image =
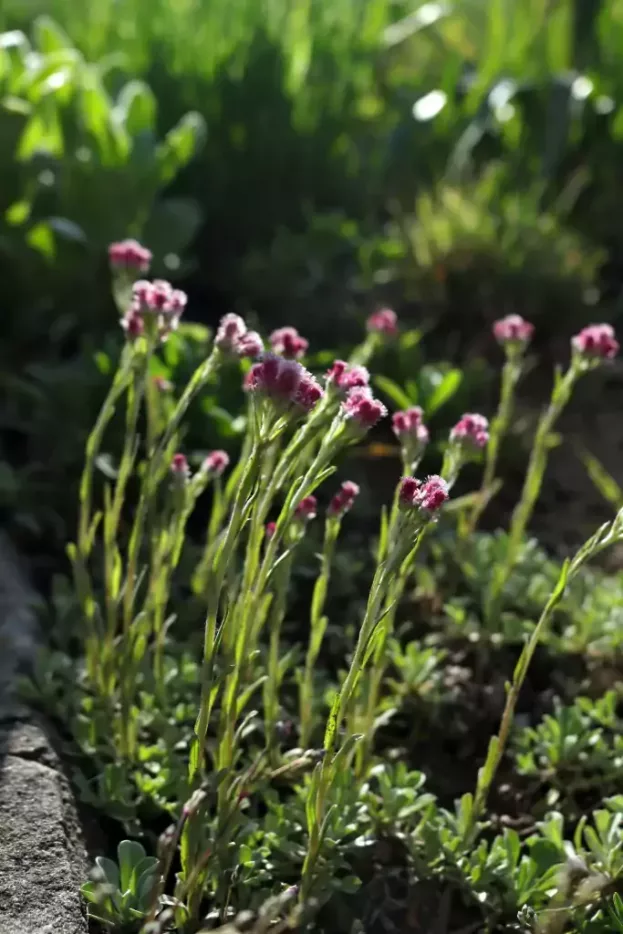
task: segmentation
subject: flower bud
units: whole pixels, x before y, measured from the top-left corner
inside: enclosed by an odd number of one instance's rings
[[[327,510],[329,516],[341,517],[352,508],[353,504],[360,491],[359,485],[351,481],[345,481],[338,492],[334,495]]]
[[[488,425],[488,421],[483,415],[472,413],[468,413],[463,415],[459,421],[450,432],[450,441],[457,444],[466,449],[474,452],[486,447],[489,439]]]
[[[190,468],[186,456],[181,453],[176,453],[173,457],[171,463],[171,472],[177,479],[184,480],[188,479],[190,475]]]
[[[387,337],[395,337],[398,333],[398,321],[396,313],[388,307],[375,312],[368,317],[367,322],[367,331],[381,334]]]
[[[493,333],[497,342],[508,351],[522,351],[526,348],[532,337],[534,330],[534,326],[519,315],[515,314],[511,314],[495,322],[493,326]]]
[[[310,495],[303,498],[296,507],[294,515],[298,520],[307,521],[316,518],[317,512],[317,500],[315,496]]]
[[[296,328],[292,327],[284,327],[273,331],[269,339],[272,351],[288,359],[299,359],[305,355],[309,346],[308,341],[299,334]]]
[[[248,331],[238,340],[237,347],[238,356],[242,357],[255,358],[260,356],[264,349],[263,341],[258,332],[254,331]]]
[[[146,273],[151,263],[152,257],[151,251],[144,247],[137,241],[133,239],[126,239],[122,241],[110,244],[108,248],[108,255],[111,268],[116,271],[128,271],[136,273]]]
[[[203,468],[210,476],[217,477],[221,476],[229,464],[230,460],[229,456],[224,450],[215,450],[208,454],[203,463]]]
[[[246,325],[243,319],[239,316],[230,312],[221,319],[215,338],[215,346],[223,352],[237,355],[238,351],[239,343],[247,333]]]
[[[350,365],[341,360],[336,360],[326,374],[326,378],[327,386],[335,388],[342,395],[355,388],[363,388],[368,386],[370,377],[368,371],[365,367],[357,365]]]
[[[618,353],[620,345],[616,339],[613,328],[607,324],[598,324],[586,327],[572,338],[572,347],[574,354],[584,362],[591,363],[596,363],[614,358]]]
[[[346,418],[360,430],[366,431],[372,428],[379,420],[387,415],[387,409],[381,402],[373,397],[369,389],[365,388],[355,388],[350,391],[342,405]]]

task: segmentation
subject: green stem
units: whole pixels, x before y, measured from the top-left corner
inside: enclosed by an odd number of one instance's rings
[[[494,568],[493,576],[487,597],[485,612],[486,623],[490,627],[498,621],[505,587],[515,566],[527,526],[532,516],[541,488],[551,445],[553,428],[570,398],[575,383],[581,371],[572,363],[564,376],[557,379],[548,408],[543,414],[538,424],[521,495],[512,515],[504,560]]]
[[[292,564],[292,556],[288,555],[281,562],[275,576],[269,620],[269,630],[270,634],[266,682],[264,682],[264,710],[266,747],[269,762],[275,767],[277,766],[276,756],[278,745],[278,740],[276,732],[276,725],[279,715],[280,661],[280,641],[281,629],[285,614],[287,594],[290,581]]]
[[[326,521],[320,571],[315,583],[312,599],[310,617],[310,632],[304,668],[299,684],[299,702],[300,744],[304,749],[309,746],[313,724],[314,669],[319,654],[327,623],[324,611],[336,541],[338,536],[341,522],[340,518],[328,516]]]
[[[543,610],[538,622],[522,651],[514,671],[511,684],[507,688],[507,695],[498,733],[491,738],[485,763],[479,772],[476,790],[469,820],[464,835],[465,846],[471,846],[493,782],[506,747],[514,719],[516,704],[537,646],[554,613],[564,596],[569,584],[587,561],[606,548],[620,541],[623,536],[623,510],[620,511],[612,522],[604,524],[579,550],[571,561],[567,560],[563,565],[558,581]]]
[[[469,537],[475,531],[482,514],[488,503],[495,479],[500,447],[503,439],[507,432],[512,417],[515,391],[522,372],[522,357],[513,352],[507,358],[502,372],[500,398],[497,412],[491,424],[490,436],[486,452],[486,458],[482,481],[478,496],[467,520],[460,532],[460,537],[464,539]]]

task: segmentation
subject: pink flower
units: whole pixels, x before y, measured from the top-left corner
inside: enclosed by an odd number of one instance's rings
[[[534,326],[519,315],[515,314],[511,314],[495,322],[493,326],[493,334],[498,343],[503,346],[508,345],[514,347],[525,348],[531,339],[534,331]]]
[[[227,453],[222,450],[215,450],[208,454],[203,463],[203,468],[209,475],[217,477],[221,476],[229,464],[230,459]]]
[[[303,521],[307,521],[315,518],[317,514],[317,501],[315,496],[309,495],[300,501],[295,510],[295,518]]]
[[[274,535],[276,530],[277,522],[271,521],[265,524],[265,534],[268,539],[271,539]]]
[[[463,415],[459,421],[450,432],[450,441],[476,449],[483,449],[487,444],[489,439],[488,424],[488,420],[480,414],[468,413]]]
[[[352,508],[354,502],[360,491],[359,485],[351,481],[345,481],[338,492],[334,495],[327,510],[328,516],[342,516]]]
[[[163,280],[155,280],[151,282],[144,280],[139,280],[133,284],[132,295],[132,311],[141,316],[145,324],[148,320],[150,328],[155,324],[158,336],[165,341],[169,333],[176,328],[187,303],[187,295],[180,290],[173,289],[170,283]]]
[[[399,502],[402,507],[408,509],[415,508],[424,514],[426,518],[431,518],[443,505],[449,498],[449,492],[446,482],[439,475],[431,475],[423,483],[414,477],[409,476],[402,479],[399,488]]]
[[[348,420],[352,422],[359,428],[366,431],[373,427],[379,420],[387,415],[387,409],[381,402],[373,397],[369,389],[363,387],[350,390],[342,406]]]
[[[418,406],[414,406],[406,410],[397,412],[392,417],[392,429],[397,438],[402,442],[415,441],[422,445],[427,444],[429,439],[429,432],[422,420],[423,416],[423,410]]]
[[[263,341],[258,332],[254,331],[248,331],[237,341],[237,352],[240,357],[256,358],[260,356],[264,349]]]
[[[576,354],[588,361],[597,361],[615,358],[619,350],[619,343],[616,339],[613,328],[607,324],[599,324],[586,327],[572,338],[572,347]]]
[[[336,360],[326,374],[327,385],[332,386],[343,393],[345,393],[354,388],[362,388],[368,386],[370,377],[368,371],[365,367],[357,365],[350,365],[341,360]]]
[[[429,515],[437,513],[449,498],[449,493],[446,481],[441,477],[437,475],[431,475],[420,486],[414,498],[414,503],[420,510]]]
[[[130,341],[136,340],[138,338],[144,333],[144,322],[142,317],[135,309],[130,309],[123,317],[121,320],[121,325],[125,332],[126,338]]]
[[[186,456],[181,453],[176,453],[173,457],[171,463],[171,471],[177,478],[186,479],[190,476],[190,468]]]
[[[230,312],[221,319],[215,338],[215,346],[225,353],[237,354],[240,341],[247,333],[246,325],[243,319],[239,316]]]
[[[268,396],[277,404],[296,406],[304,412],[311,411],[323,395],[323,391],[313,376],[299,362],[270,354],[266,354],[262,360],[252,366],[245,379],[244,387],[247,391],[256,392]]]
[[[292,327],[284,327],[273,331],[269,339],[272,351],[289,359],[299,359],[305,355],[309,346],[308,341],[299,334],[296,328]]]
[[[373,313],[367,318],[367,331],[372,332],[379,333],[389,337],[397,336],[398,332],[398,321],[396,313],[392,310],[388,308],[384,308]]]
[[[111,266],[114,270],[128,270],[143,273],[147,272],[151,263],[152,257],[151,251],[144,247],[137,241],[133,239],[127,239],[122,241],[110,244],[108,250],[109,261]]]
[[[308,372],[304,371],[301,378],[295,399],[296,404],[306,413],[311,411],[323,396],[324,392],[315,378]]]
[[[408,476],[401,479],[399,486],[399,502],[402,507],[411,508],[415,505],[415,498],[421,485],[421,481],[412,476]]]

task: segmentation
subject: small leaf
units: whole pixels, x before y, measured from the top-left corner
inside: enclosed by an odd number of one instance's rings
[[[146,856],[143,846],[139,842],[128,840],[124,840],[119,843],[117,850],[120,874],[120,888],[123,893],[131,888],[132,881],[135,869]]]
[[[95,860],[95,864],[104,876],[107,882],[116,889],[119,889],[120,879],[119,870],[116,863],[105,857],[97,857]]]
[[[399,385],[389,378],[381,375],[374,377],[375,385],[393,402],[401,409],[408,408],[414,404],[409,396]]]
[[[459,389],[463,379],[463,372],[459,369],[451,369],[446,373],[441,381],[434,390],[428,399],[426,405],[426,412],[429,416],[433,414],[443,405],[453,397]]]

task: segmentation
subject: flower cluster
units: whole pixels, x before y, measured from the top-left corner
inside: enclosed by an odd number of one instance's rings
[[[438,475],[431,475],[423,482],[411,476],[403,478],[399,487],[399,504],[405,509],[409,510],[416,509],[428,518],[435,516],[449,498],[449,493],[446,481]]]
[[[387,409],[381,402],[373,397],[371,391],[366,387],[351,389],[342,405],[342,409],[348,421],[359,429],[365,431],[371,429],[379,420],[387,415]]]
[[[332,498],[327,510],[327,515],[335,517],[341,517],[351,509],[357,496],[359,495],[360,489],[358,485],[352,481],[343,482],[339,491]]]
[[[619,343],[616,339],[613,328],[607,324],[599,324],[586,327],[572,338],[572,349],[576,355],[586,362],[597,362],[614,358],[619,350]]]
[[[210,477],[220,477],[228,466],[230,461],[229,455],[224,450],[216,450],[209,453],[204,460],[203,465],[203,469]]]
[[[109,261],[113,270],[118,271],[126,271],[145,274],[149,269],[152,259],[152,254],[150,250],[144,247],[137,241],[133,239],[127,239],[122,241],[110,244],[108,250]]]
[[[271,348],[274,353],[289,359],[297,360],[303,357],[307,351],[309,345],[307,340],[300,335],[296,328],[292,327],[283,327],[272,332],[269,339]]]
[[[395,337],[398,333],[398,321],[396,313],[392,310],[388,308],[384,308],[373,313],[367,318],[367,331],[374,333],[378,333],[388,337]]]
[[[493,334],[498,343],[508,351],[512,351],[523,350],[531,340],[534,330],[534,326],[519,315],[515,314],[511,314],[495,322],[493,326]]]
[[[267,353],[262,360],[252,366],[245,379],[244,387],[247,391],[254,392],[269,398],[275,403],[287,407],[292,406],[306,413],[311,411],[322,397],[324,393],[316,379],[298,362]]]
[[[423,421],[423,412],[420,407],[415,406],[406,410],[397,412],[392,417],[392,429],[401,444],[405,459],[412,463],[419,460],[429,440],[429,432]]]
[[[308,521],[315,518],[317,514],[317,500],[315,496],[310,495],[303,498],[298,504],[295,510],[295,518],[301,521]]]
[[[450,432],[450,441],[468,450],[476,451],[486,447],[489,440],[489,425],[488,421],[484,416],[474,413],[466,413],[462,417]]]
[[[340,360],[336,360],[326,374],[326,382],[328,387],[332,387],[338,391],[341,395],[348,393],[351,389],[367,387],[369,383],[370,378],[368,370],[364,366],[356,365],[350,365],[344,361]]]
[[[239,357],[255,358],[261,354],[264,348],[263,341],[257,332],[248,330],[245,322],[241,317],[233,313],[229,313],[221,319],[215,338],[215,346],[224,353]]]
[[[165,340],[172,331],[176,329],[187,302],[187,296],[183,291],[173,288],[169,282],[162,280],[140,280],[133,284],[131,305],[121,322],[128,339],[134,339],[145,333],[156,335],[161,341]]]

